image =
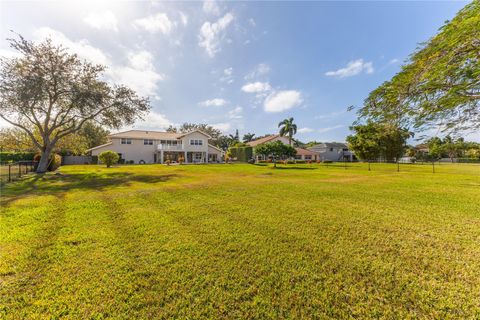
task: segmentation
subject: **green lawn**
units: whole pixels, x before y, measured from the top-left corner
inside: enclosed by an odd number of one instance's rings
[[[145,318],[220,318],[255,319],[282,318],[480,318],[480,165],[439,165],[434,175],[430,165],[402,165],[398,173],[395,166],[374,164],[370,173],[363,164],[321,166],[314,164],[275,169],[266,166],[236,165],[165,166],[159,165],[127,166],[107,169],[99,166],[69,166],[60,168],[61,174],[29,178],[6,186],[2,189],[0,219],[0,319],[46,318]]]

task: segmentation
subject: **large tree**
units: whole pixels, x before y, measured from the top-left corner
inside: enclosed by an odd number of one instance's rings
[[[375,90],[370,93],[363,106],[359,111],[359,117],[377,121],[385,121],[421,130],[436,126],[447,132],[457,132],[470,129],[471,130],[480,129],[480,1],[475,0],[460,11],[452,21],[446,23],[435,36],[423,44],[414,52],[398,74]]]
[[[414,135],[405,128],[400,128],[394,125],[386,123],[381,123],[369,122],[363,125],[356,125],[351,127],[351,130],[356,133],[347,137],[347,141],[351,150],[355,152],[356,156],[364,160],[375,160],[380,157],[382,157],[389,161],[398,160],[404,153],[407,148],[407,140]]]
[[[37,44],[26,40],[19,35],[19,39],[8,39],[12,48],[21,53],[19,58],[0,58],[0,117],[10,124],[21,129],[29,136],[36,148],[40,149],[41,157],[36,171],[40,173],[47,171],[48,160],[51,153],[60,139],[77,132],[89,121],[95,121],[107,127],[116,128],[131,124],[150,110],[149,99],[138,97],[134,91],[124,86],[113,86],[102,79],[105,66],[93,64],[79,59],[77,55],[68,53],[65,47],[54,45],[50,39]],[[37,130],[39,135],[34,135]]]
[[[292,145],[292,141],[293,137],[297,132],[297,126],[294,122],[294,117],[289,117],[291,118],[285,119],[278,124],[279,129],[280,128],[279,132],[280,136],[288,136],[289,140],[289,145]]]

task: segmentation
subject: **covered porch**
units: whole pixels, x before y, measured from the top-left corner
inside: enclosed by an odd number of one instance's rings
[[[163,164],[170,160],[170,163],[179,163],[182,158],[184,163],[206,163],[210,155],[206,152],[199,152],[177,151],[164,151],[162,150],[155,153],[154,157],[155,163],[159,163]]]

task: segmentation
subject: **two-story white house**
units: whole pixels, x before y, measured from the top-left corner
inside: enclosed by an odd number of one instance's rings
[[[208,141],[211,137],[207,134],[198,130],[186,133],[177,133],[143,130],[131,130],[109,135],[109,142],[105,144],[93,148],[89,150],[93,156],[98,156],[102,151],[110,150],[119,154],[120,158],[126,161],[132,161],[135,163],[165,163],[168,159],[172,162],[178,162],[180,158],[183,158],[185,163],[197,163],[218,162],[222,161],[224,153],[221,149],[209,144]]]
[[[355,155],[349,150],[348,145],[344,143],[330,142],[322,143],[306,148],[311,151],[315,152],[319,154],[319,160],[324,161],[324,160],[337,161],[352,161],[356,160]]]

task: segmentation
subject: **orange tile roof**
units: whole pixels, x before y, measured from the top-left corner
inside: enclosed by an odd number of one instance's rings
[[[269,135],[271,136],[267,136],[262,138],[260,138],[246,143],[250,146],[254,147],[261,144],[266,143],[280,136],[278,135]]]

